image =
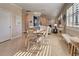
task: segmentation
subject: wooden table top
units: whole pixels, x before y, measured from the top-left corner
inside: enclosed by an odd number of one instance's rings
[[[32,33],[42,33],[46,30],[37,30],[39,31],[35,31]]]

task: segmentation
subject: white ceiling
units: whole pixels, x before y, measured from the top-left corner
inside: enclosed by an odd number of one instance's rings
[[[57,15],[60,11],[63,5],[63,3],[16,3],[16,4],[26,10],[29,10],[35,12],[40,12],[50,17],[56,17]]]

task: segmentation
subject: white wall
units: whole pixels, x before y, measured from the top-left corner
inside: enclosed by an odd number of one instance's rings
[[[13,4],[6,4],[2,3],[4,4],[0,4],[0,42],[10,39],[12,39],[21,35],[22,33],[22,9],[17,6]]]
[[[51,19],[50,21],[49,19],[49,26],[51,23],[52,27],[55,23],[55,19]]]
[[[10,34],[11,36],[10,29],[10,13],[9,13],[5,11],[0,9],[0,42],[4,41],[5,40],[10,39]]]

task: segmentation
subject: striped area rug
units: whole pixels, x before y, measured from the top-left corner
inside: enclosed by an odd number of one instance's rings
[[[51,49],[50,42],[52,41],[48,40],[43,40],[43,42],[40,47],[34,46],[29,49],[31,50],[25,50],[27,49],[21,50],[20,50],[13,56],[51,56]]]

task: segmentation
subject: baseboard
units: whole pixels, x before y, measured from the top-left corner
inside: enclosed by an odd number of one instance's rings
[[[5,42],[12,40],[10,39],[0,42],[0,44],[4,43]]]
[[[10,40],[18,38],[22,36],[22,33],[20,33],[20,34],[13,37],[10,38],[12,39],[7,39],[3,41],[0,42],[0,44],[1,44]]]
[[[21,34],[15,36],[10,39],[15,39],[21,37],[22,36],[22,32]]]

